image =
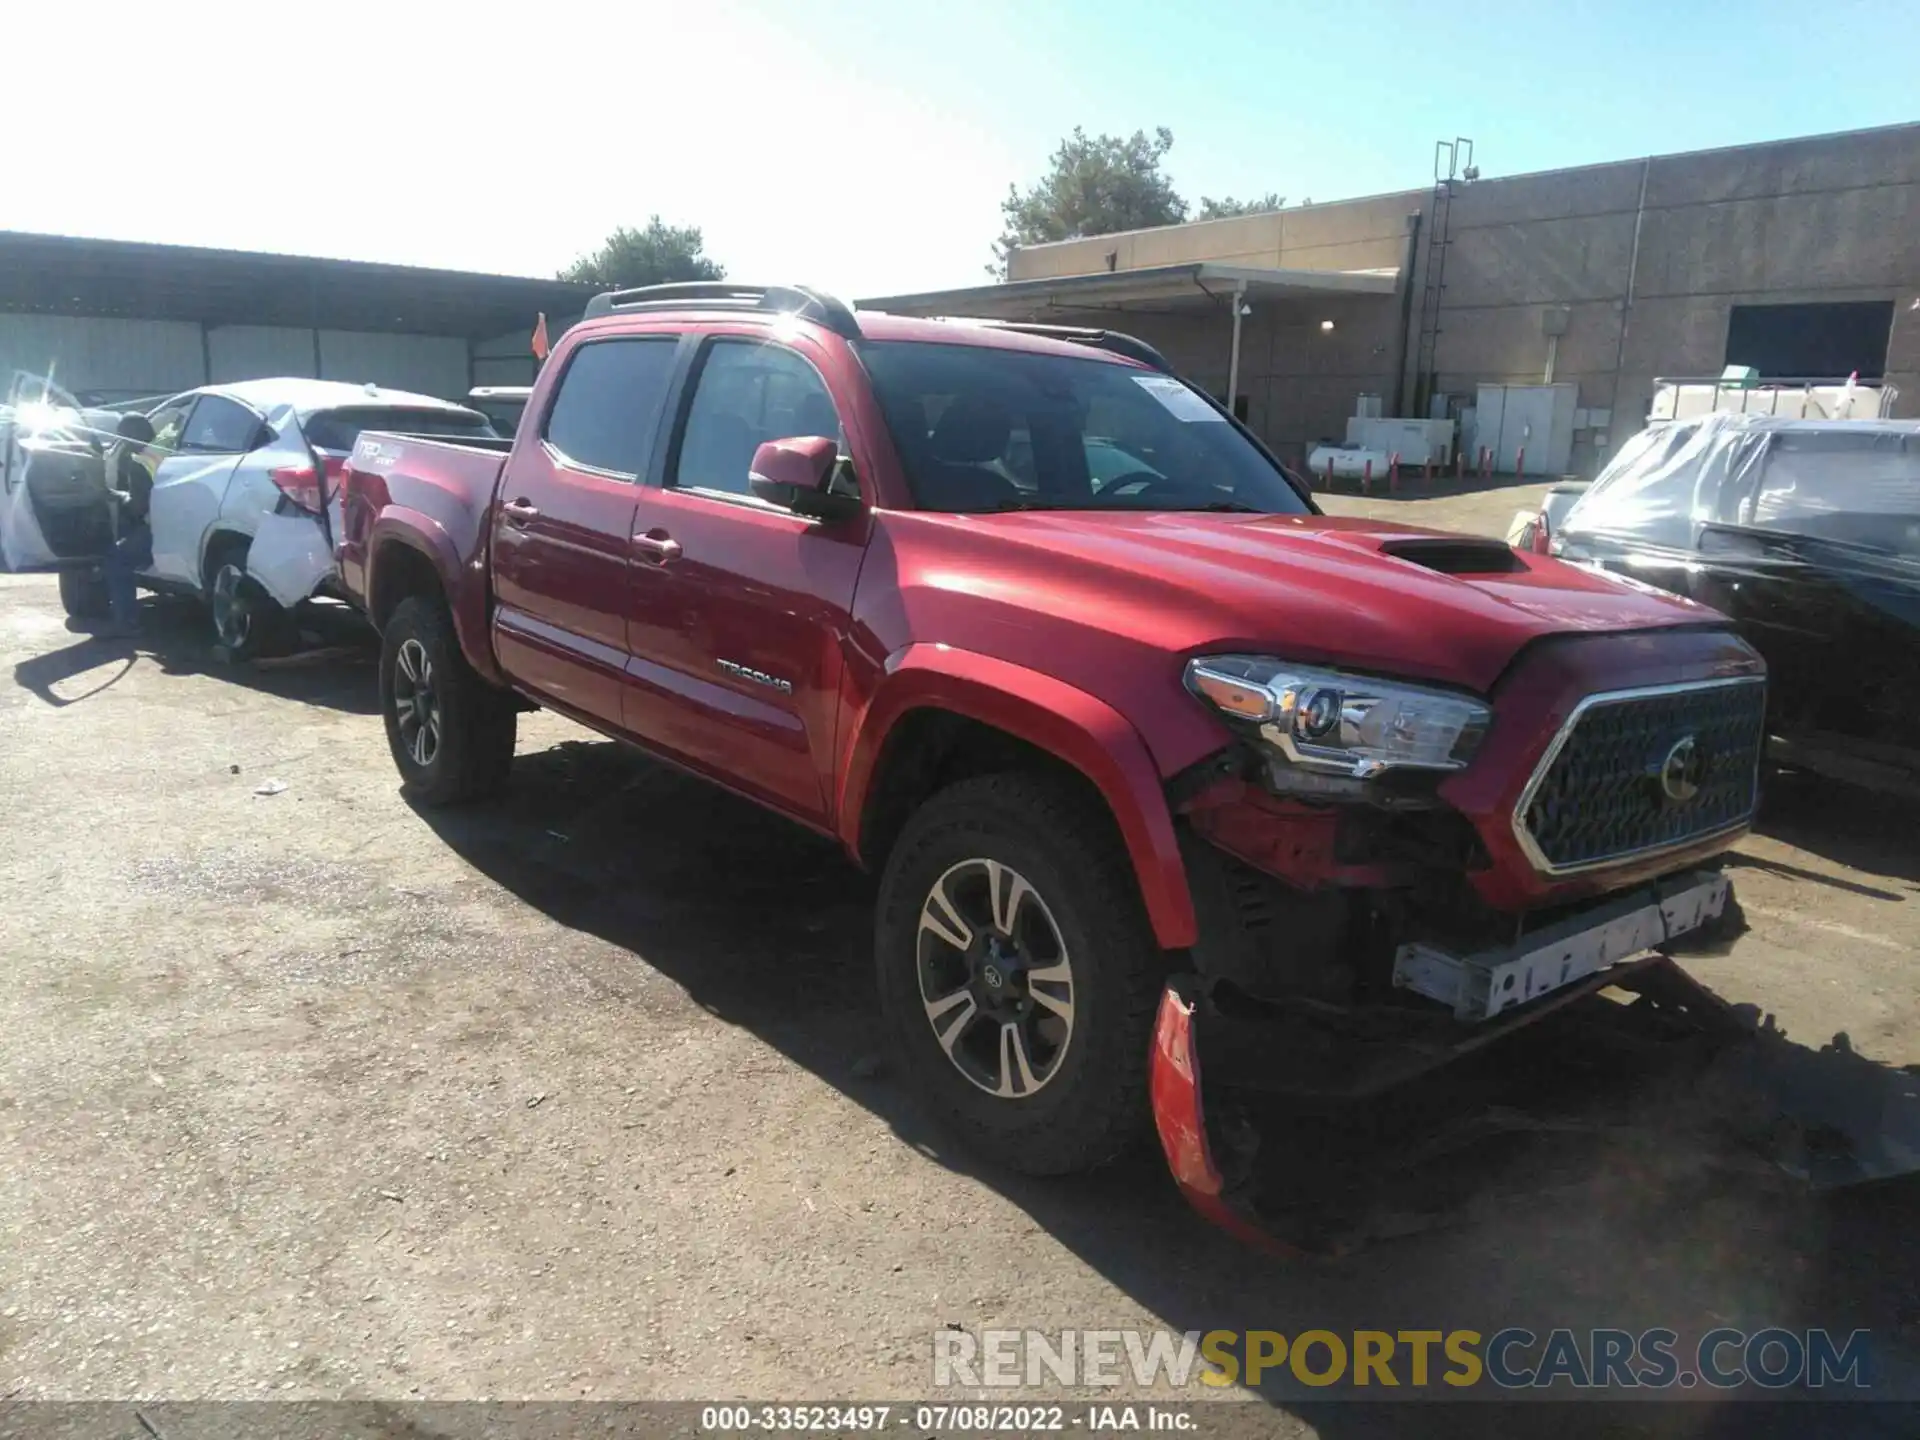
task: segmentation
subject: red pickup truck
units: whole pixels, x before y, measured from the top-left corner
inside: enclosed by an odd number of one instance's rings
[[[838,842],[881,878],[875,941],[879,994],[901,1068],[936,1115],[994,1157],[1030,1172],[1065,1172],[1108,1160],[1143,1126],[1152,1104],[1183,1181],[1207,1169],[1192,1018],[1265,1016],[1280,1038],[1251,1048],[1273,1089],[1324,1094],[1374,1091],[1577,995],[1643,974],[1657,952],[1734,914],[1726,881],[1710,862],[1747,828],[1754,808],[1766,686],[1760,658],[1705,607],[1495,542],[1319,513],[1309,492],[1233,417],[1139,341],[1106,331],[859,313],[814,291],[704,283],[601,295],[547,359],[511,446],[366,433],[345,471],[343,580],[383,635],[380,686],[390,746],[408,794],[426,805],[484,797],[508,780],[518,711],[543,706],[688,768]]]

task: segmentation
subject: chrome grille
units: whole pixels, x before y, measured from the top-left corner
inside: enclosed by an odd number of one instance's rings
[[[1758,676],[1598,695],[1581,702],[1549,748],[1515,810],[1515,833],[1537,868],[1552,874],[1641,857],[1735,828],[1751,818],[1756,798],[1757,766],[1765,729],[1765,683]]]

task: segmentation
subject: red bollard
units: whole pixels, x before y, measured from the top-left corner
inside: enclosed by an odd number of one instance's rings
[[[1362,494],[1370,494],[1371,488],[1372,461],[1370,457],[1363,464]]]
[[[1480,477],[1482,481],[1490,480],[1493,470],[1493,453],[1492,448],[1482,446],[1480,452]]]
[[[1396,451],[1390,455],[1388,476],[1390,493],[1397,492],[1400,463],[1400,453]]]
[[[1524,474],[1524,469],[1525,447],[1523,446],[1517,451],[1515,476],[1516,480],[1522,478]]]
[[[1464,481],[1464,450],[1456,447],[1455,460],[1455,474],[1456,484]]]
[[[1428,458],[1423,468],[1423,481],[1428,484],[1432,483],[1435,477],[1435,462],[1430,451]]]

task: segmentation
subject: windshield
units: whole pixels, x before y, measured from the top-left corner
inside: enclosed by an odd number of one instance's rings
[[[1220,510],[1308,514],[1308,504],[1267,458],[1198,392],[1174,377],[1100,359],[1053,355],[976,345],[869,340],[858,347],[920,508],[967,514],[1009,509]]]
[[[307,417],[303,427],[308,440],[319,449],[345,453],[352,451],[362,430],[368,429],[447,438],[496,438],[496,432],[486,416],[474,411],[385,407],[356,407],[315,413]]]

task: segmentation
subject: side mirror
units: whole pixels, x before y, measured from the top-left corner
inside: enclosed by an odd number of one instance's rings
[[[857,494],[847,494],[835,483],[841,472],[837,442],[824,436],[799,436],[767,441],[756,449],[749,471],[749,488],[756,497],[808,517],[829,520],[846,519],[858,513],[861,504]]]

